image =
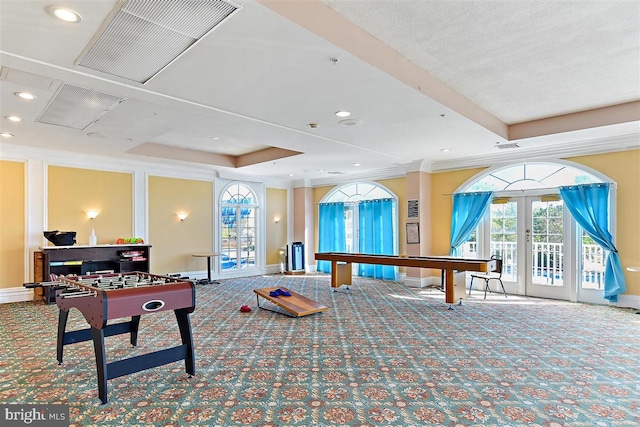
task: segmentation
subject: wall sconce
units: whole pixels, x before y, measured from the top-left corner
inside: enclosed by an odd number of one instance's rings
[[[281,219],[280,216],[274,216],[273,219],[275,223],[279,223],[280,219]]]
[[[89,219],[93,220],[98,216],[99,212],[94,210],[88,210],[90,211],[86,211],[86,213]]]
[[[180,221],[184,221],[188,216],[188,214],[186,213],[176,213],[176,214]]]

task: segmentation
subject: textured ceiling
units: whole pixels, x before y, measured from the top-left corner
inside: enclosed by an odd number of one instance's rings
[[[16,135],[0,142],[0,154],[40,153],[44,156],[72,152],[77,156],[107,156],[119,159],[202,168],[236,176],[289,180],[304,179],[316,184],[337,177],[371,176],[413,169],[444,170],[528,159],[640,148],[640,2],[600,0],[545,1],[311,0],[237,0],[237,11],[144,84],[83,67],[79,63],[126,0],[77,0],[68,3],[84,17],[80,24],[59,23],[46,13],[47,0],[0,1],[0,117],[17,114],[25,120],[16,124],[3,118],[1,131]],[[36,122],[64,85],[85,88],[125,99],[85,129],[71,129]],[[18,90],[30,90],[39,97],[28,104],[13,95]],[[346,123],[333,114],[342,108],[353,112]],[[518,150],[497,150],[497,145],[518,141]],[[162,49],[162,42],[151,38],[152,49]]]
[[[390,1],[372,0],[362,1],[322,0],[330,7],[407,58],[506,123],[511,124],[638,100],[640,91],[640,2],[634,1],[432,1],[418,0]]]

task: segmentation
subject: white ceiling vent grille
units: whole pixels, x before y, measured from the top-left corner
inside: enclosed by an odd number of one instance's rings
[[[496,148],[501,149],[509,149],[520,148],[520,146],[516,143],[510,143],[508,144],[499,144],[495,146]]]
[[[77,63],[81,66],[142,83],[146,82],[162,70],[234,12],[237,7],[221,0],[166,0],[160,1],[138,0],[127,0],[107,24]]]
[[[64,84],[49,104],[36,121],[42,123],[77,129],[85,129],[102,115],[111,110],[124,100],[123,98],[84,88],[67,84]]]

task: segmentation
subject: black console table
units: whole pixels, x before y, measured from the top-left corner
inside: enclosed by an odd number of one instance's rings
[[[115,273],[142,272],[150,272],[150,245],[138,244],[115,244],[113,245],[106,245],[86,246],[82,245],[66,246],[49,246],[41,248],[42,257],[35,257],[35,259],[41,258],[42,266],[35,266],[34,271],[42,273],[33,278],[37,282],[45,282],[50,281],[51,274],[62,275],[84,275],[102,271],[111,271]],[[43,297],[47,303],[55,303],[55,293],[44,292]]]

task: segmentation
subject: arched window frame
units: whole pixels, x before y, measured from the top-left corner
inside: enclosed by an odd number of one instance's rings
[[[357,209],[359,201],[385,199],[391,199],[395,200],[396,204],[394,215],[394,249],[397,254],[399,250],[398,215],[399,204],[398,206],[399,198],[395,193],[385,186],[379,183],[372,181],[357,181],[341,185],[336,187],[331,190],[321,199],[320,203],[326,203],[343,202],[348,206],[350,205]],[[344,191],[355,185],[356,192],[359,185],[363,185],[369,188],[365,193],[348,193]],[[365,197],[374,193],[376,193],[375,197]],[[383,194],[378,190],[381,190],[385,193]],[[343,197],[339,196],[342,193]]]
[[[520,162],[494,166],[483,171],[473,176],[459,186],[455,193],[474,191],[492,191],[500,196],[505,196],[517,194],[521,194],[526,191],[529,194],[548,194],[550,190],[557,191],[557,187],[563,185],[575,185],[585,183],[591,183],[608,182],[615,186],[615,182],[600,172],[586,166],[573,162],[562,160],[555,160],[551,161]],[[519,166],[523,167],[530,166],[546,166],[548,165],[556,166],[559,168],[569,168],[584,172],[590,175],[595,179],[584,182],[564,182],[556,186],[541,186],[537,188],[522,189],[518,188],[514,189],[502,188],[503,189],[473,187],[475,184],[489,176],[494,176],[498,173]],[[508,186],[512,186],[516,181],[511,181]]]
[[[463,183],[454,193],[460,193],[472,191],[477,191],[477,187],[473,188],[473,184],[494,173],[516,166],[536,164],[564,166],[573,168],[593,176],[594,180],[583,184],[598,183],[610,183],[609,204],[609,230],[615,243],[616,235],[617,185],[613,180],[602,173],[585,165],[564,160],[550,160],[552,161],[524,162],[519,162],[491,167],[473,176]],[[570,225],[569,229],[565,229],[565,235],[572,244],[568,248],[568,256],[575,261],[567,271],[568,277],[577,274],[572,268],[580,268],[577,266],[579,255],[578,245],[582,245],[580,228],[565,207],[565,224]],[[574,182],[560,182],[557,186],[531,189],[512,189],[494,190],[494,200],[528,196],[534,196],[559,195],[558,186],[582,184]],[[487,252],[491,242],[487,240],[491,227],[489,211],[477,229],[478,256],[485,256],[491,255]]]
[[[233,180],[217,179],[214,187],[215,213],[217,211],[215,229],[216,227],[218,237],[215,244],[215,251],[222,254],[223,252],[223,208],[236,207],[242,206],[254,209],[255,214],[255,263],[252,267],[240,268],[222,269],[222,256],[217,258],[217,264],[218,270],[222,275],[230,277],[239,277],[263,273],[265,268],[264,264],[265,256],[265,224],[264,209],[260,209],[264,205],[265,195],[265,187],[263,183]],[[241,204],[232,204],[224,202],[225,196],[231,188],[236,185],[244,186],[251,192],[254,197],[253,203]]]

